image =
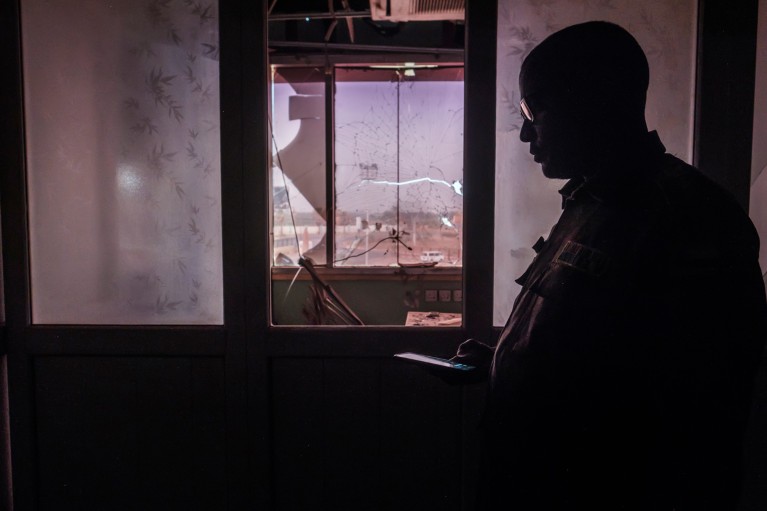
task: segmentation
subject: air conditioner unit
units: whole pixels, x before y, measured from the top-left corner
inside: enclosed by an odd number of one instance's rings
[[[370,0],[371,19],[376,20],[381,20],[397,22],[404,21],[426,21],[449,20],[465,20],[465,0]]]

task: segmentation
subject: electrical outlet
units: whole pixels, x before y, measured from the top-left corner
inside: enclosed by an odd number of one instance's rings
[[[454,289],[452,293],[454,302],[462,302],[462,290],[460,289]]]
[[[442,302],[447,302],[451,301],[452,297],[452,295],[451,290],[447,289],[445,290],[439,290],[439,301]]]
[[[438,290],[425,290],[424,294],[424,298],[426,302],[436,302],[438,298],[437,291]]]

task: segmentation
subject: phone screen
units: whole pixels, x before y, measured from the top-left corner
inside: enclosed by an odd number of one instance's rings
[[[452,361],[447,359],[414,353],[408,352],[403,353],[394,354],[394,357],[409,360],[418,363],[458,370],[467,371],[475,369],[475,366],[473,366]]]

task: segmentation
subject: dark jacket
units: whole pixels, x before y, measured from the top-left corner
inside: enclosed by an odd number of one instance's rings
[[[653,132],[644,148],[608,175],[572,180],[562,189],[563,213],[547,239],[536,244],[537,257],[518,282],[523,287],[498,343],[491,370],[488,404],[484,422],[484,469],[480,484],[481,508],[525,510],[594,509],[734,510],[739,493],[742,435],[748,415],[751,386],[767,334],[767,304],[758,261],[759,240],[749,218],[728,194],[693,167],[667,154]]]

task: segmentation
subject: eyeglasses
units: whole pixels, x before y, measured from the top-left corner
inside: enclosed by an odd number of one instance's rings
[[[534,117],[532,109],[529,106],[524,97],[520,101],[520,110],[524,119],[531,123],[534,121]]]

